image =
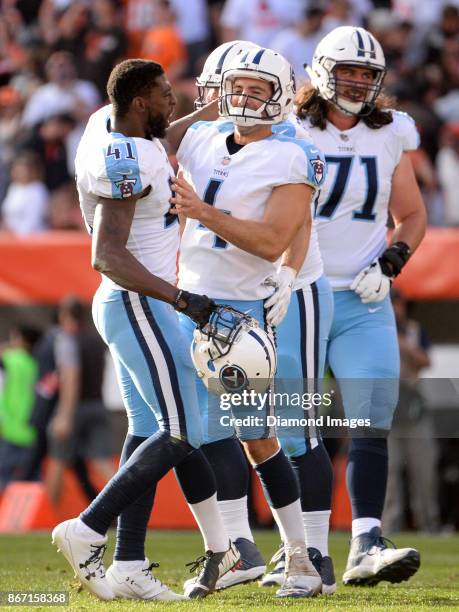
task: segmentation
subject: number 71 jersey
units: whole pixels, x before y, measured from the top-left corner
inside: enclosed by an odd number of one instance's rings
[[[393,174],[404,151],[415,149],[419,146],[419,136],[413,121],[406,113],[392,111],[393,122],[378,129],[371,129],[361,121],[349,130],[341,131],[328,121],[325,130],[311,126],[307,119],[300,123],[307,130],[315,145],[324,153],[328,168],[328,174],[315,201],[315,218],[324,270],[334,289],[348,289],[355,276],[381,254],[386,247],[387,224]]]

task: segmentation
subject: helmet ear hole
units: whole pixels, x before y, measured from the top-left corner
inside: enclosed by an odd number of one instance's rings
[[[215,366],[213,361],[212,360],[208,360],[207,365],[208,369],[213,372],[215,372]]]

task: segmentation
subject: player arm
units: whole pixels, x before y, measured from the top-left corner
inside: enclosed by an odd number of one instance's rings
[[[311,215],[309,214],[304,222],[283,254],[282,259],[282,267],[288,267],[293,269],[297,274],[303,265],[303,264],[307,254],[309,246],[312,221]]]
[[[286,250],[297,233],[310,217],[310,201],[313,190],[310,186],[302,183],[282,185],[274,188],[266,206],[264,217],[261,221],[246,220],[234,217],[203,202],[180,174],[174,181],[175,197],[171,197],[171,202],[175,204],[177,213],[199,220],[202,224],[222,238],[239,248],[269,261],[276,261]]]
[[[425,234],[427,222],[427,217],[424,202],[416,180],[411,162],[408,153],[403,153],[400,161],[394,172],[392,180],[391,196],[389,203],[389,208],[395,223],[395,230],[392,236],[391,245],[399,242],[403,242],[409,246],[411,253],[413,253],[422,240]]]
[[[152,274],[134,257],[126,247],[135,210],[137,197],[131,197],[121,200],[100,198],[95,211],[92,247],[92,264],[95,269],[126,289],[170,303],[173,303],[179,293],[176,287]]]
[[[215,100],[200,109],[181,118],[171,123],[166,133],[166,139],[170,147],[172,153],[176,153],[186,132],[190,126],[199,121],[215,121],[218,117],[218,102]]]

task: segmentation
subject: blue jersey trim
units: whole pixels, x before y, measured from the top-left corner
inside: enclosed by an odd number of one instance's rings
[[[111,183],[112,189],[112,197],[115,199],[123,199],[141,193],[144,188],[141,181],[137,149],[134,138],[122,137],[121,134],[119,138],[113,138],[104,149],[105,163],[106,174]]]
[[[282,142],[292,143],[301,148],[307,159],[307,174],[309,182],[316,187],[320,188],[325,179],[327,172],[327,166],[322,152],[314,145],[309,143],[303,139],[290,137],[282,134],[273,134],[266,140],[276,140]]]

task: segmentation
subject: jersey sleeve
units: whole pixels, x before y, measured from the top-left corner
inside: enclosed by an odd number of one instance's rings
[[[418,148],[420,143],[420,136],[413,119],[409,114],[399,111],[392,111],[393,117],[393,129],[400,142],[401,150],[404,151],[414,150]]]
[[[156,152],[151,142],[146,141],[142,142],[138,139],[131,138],[115,139],[103,147],[103,159],[93,167],[88,163],[87,167],[86,176],[88,183],[88,191],[93,194],[102,198],[123,199],[139,194],[149,185],[153,184]]]
[[[197,121],[188,128],[180,144],[176,154],[177,161],[184,169],[188,170],[192,152],[196,145],[197,141],[201,135],[201,131],[211,126],[213,122],[205,121]]]
[[[321,151],[311,144],[301,139],[295,139],[295,153],[291,163],[289,175],[289,183],[305,183],[316,189],[320,189],[324,182],[327,172],[327,166],[324,156]]]

